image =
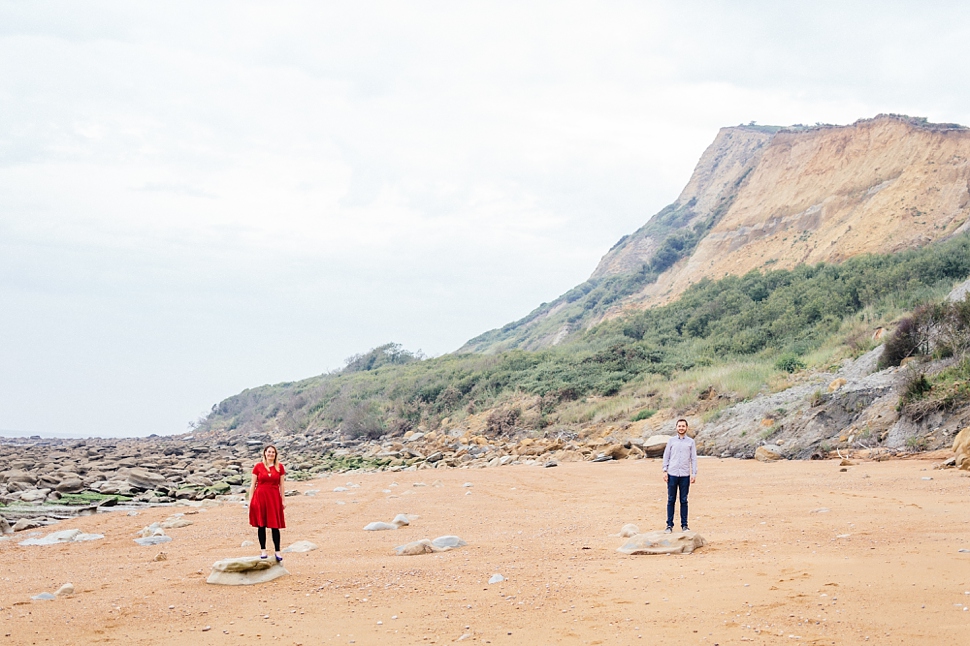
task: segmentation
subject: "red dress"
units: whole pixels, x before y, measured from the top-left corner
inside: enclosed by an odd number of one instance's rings
[[[282,464],[278,464],[274,467],[268,468],[260,461],[254,467],[252,473],[256,475],[256,485],[249,508],[249,519],[252,527],[285,528],[284,510],[283,510],[280,484],[281,476],[285,475],[285,469]]]

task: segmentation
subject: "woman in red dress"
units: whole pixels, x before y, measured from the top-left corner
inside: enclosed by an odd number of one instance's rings
[[[271,528],[276,561],[283,562],[280,550],[280,529],[285,528],[284,509],[284,490],[285,468],[278,460],[278,452],[275,446],[270,445],[264,448],[262,460],[254,465],[252,482],[248,493],[249,507],[249,518],[251,526],[258,528],[257,534],[261,550],[261,558],[267,558],[266,545],[266,528]]]

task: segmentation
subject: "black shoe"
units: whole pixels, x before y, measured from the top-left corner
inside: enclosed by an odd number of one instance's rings
[[[690,531],[689,527],[686,525],[685,525],[681,527],[681,531],[683,532],[687,532]]]
[[[665,530],[664,529],[664,533],[668,533],[666,534],[672,533],[672,526],[667,526]]]

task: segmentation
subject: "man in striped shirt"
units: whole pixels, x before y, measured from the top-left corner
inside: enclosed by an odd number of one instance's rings
[[[663,462],[663,477],[667,485],[668,494],[667,507],[666,533],[672,533],[675,503],[679,489],[681,531],[689,531],[688,522],[688,495],[690,484],[695,483],[697,471],[697,459],[696,446],[694,440],[687,436],[688,424],[685,419],[679,419],[676,424],[677,436],[669,440],[664,451]]]

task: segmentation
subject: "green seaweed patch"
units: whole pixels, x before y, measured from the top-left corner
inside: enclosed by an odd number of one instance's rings
[[[132,497],[115,494],[103,494],[92,492],[81,492],[83,493],[66,494],[62,494],[60,499],[48,504],[61,505],[87,505],[99,503],[113,498],[120,502],[125,502],[130,501]]]

